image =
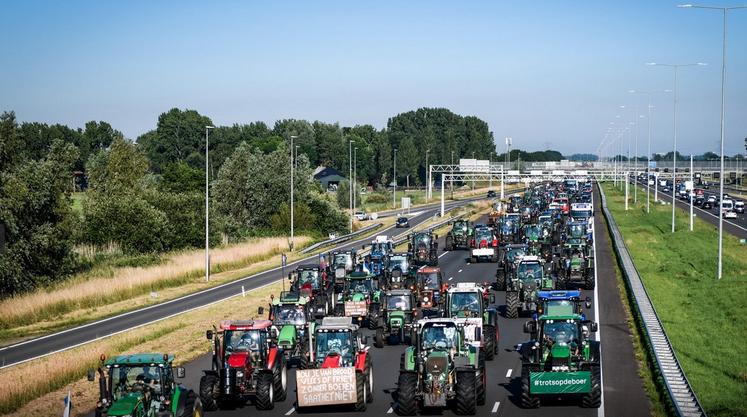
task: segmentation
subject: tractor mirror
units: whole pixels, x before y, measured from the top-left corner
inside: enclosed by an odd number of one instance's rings
[[[593,332],[597,332],[598,330],[598,323],[596,322],[591,322],[590,325],[590,331]]]
[[[537,332],[536,331],[536,323],[533,321],[526,321],[524,325],[524,333],[529,333],[529,334]]]
[[[264,307],[259,306],[257,311],[260,316],[264,314]]]
[[[364,243],[362,246],[361,244],[361,249],[364,250],[365,250],[366,246]]]
[[[496,300],[495,294],[493,294],[491,293],[489,297],[490,302],[491,304],[495,304]]]
[[[88,369],[87,372],[87,380],[91,382],[93,382],[95,379],[95,371],[92,369]]]
[[[292,279],[293,273],[291,272],[289,273],[288,274],[288,280],[291,281],[292,281]]]
[[[206,339],[208,340],[212,340],[214,335],[213,330],[207,330],[206,333]]]
[[[369,336],[365,335],[367,336],[363,336],[363,338],[362,342],[364,346],[368,346],[370,342]]]
[[[184,367],[176,367],[176,377],[180,379],[185,378],[186,374],[186,371]]]
[[[475,327],[474,332],[475,332],[474,336],[474,340],[477,341],[481,341],[482,339],[482,335],[481,330],[479,327]]]
[[[585,301],[585,305],[586,309],[590,309],[592,305],[592,301],[590,297],[586,297]]]

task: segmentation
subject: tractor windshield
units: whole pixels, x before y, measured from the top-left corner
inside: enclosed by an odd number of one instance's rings
[[[343,266],[349,269],[352,269],[352,258],[349,254],[343,253],[339,253],[334,255],[334,264],[337,266]]]
[[[485,241],[489,244],[491,243],[493,239],[492,232],[490,229],[486,228],[475,229],[475,238],[478,243],[484,240]]]
[[[544,337],[546,342],[556,343],[559,345],[567,345],[574,341],[578,341],[578,327],[576,323],[571,321],[559,321],[549,320],[544,323],[543,329]]]
[[[429,272],[427,273],[418,273],[419,282],[423,283],[422,284],[422,288],[425,289],[437,290],[440,289],[439,281],[438,277],[438,273],[434,272]]]
[[[162,394],[162,373],[171,372],[156,365],[145,364],[140,365],[115,365],[110,368],[110,374],[112,386],[112,394],[116,400],[132,392],[143,392],[147,387],[155,391],[156,394]]]
[[[394,311],[396,310],[401,311],[410,310],[411,308],[410,295],[391,295],[387,297],[387,310]]]
[[[574,224],[570,224],[568,228],[570,237],[575,238],[580,238],[584,236],[586,232],[587,227],[585,224],[575,223]]]
[[[325,357],[332,353],[342,356],[343,361],[352,361],[353,349],[353,341],[352,332],[348,331],[318,331],[316,334],[316,356],[319,361],[323,361]]]
[[[384,254],[389,253],[391,250],[391,244],[387,242],[375,242],[377,243],[373,243],[371,249],[371,253]]]
[[[479,313],[480,309],[480,299],[481,295],[477,292],[455,292],[451,294],[450,310],[453,314],[457,314],[461,312],[466,312]]]
[[[506,252],[506,257],[509,262],[514,262],[515,260],[524,256],[526,256],[526,249],[524,248],[512,248]]]
[[[537,262],[522,262],[518,267],[518,278],[523,281],[527,281],[531,280],[540,279],[543,277],[543,269],[541,264]]]
[[[415,244],[418,246],[428,246],[430,241],[430,236],[427,234],[419,234],[415,236]]]
[[[456,326],[452,323],[431,323],[433,324],[423,326],[421,341],[422,339],[422,349],[425,350],[433,349],[444,350],[456,348],[458,345],[458,332]]]
[[[533,225],[532,226],[528,226],[525,230],[525,236],[530,240],[536,240],[540,238],[541,234],[541,229],[539,226]]]
[[[367,294],[373,292],[374,288],[373,280],[367,279],[355,279],[353,280],[348,280],[346,283],[346,289],[351,293],[362,293]]]
[[[261,331],[257,330],[226,330],[224,337],[224,348],[226,353],[230,353],[236,351],[259,351],[264,341],[264,337]]]
[[[458,235],[462,235],[467,233],[468,231],[468,227],[466,222],[455,222],[453,228],[453,232]]]
[[[592,216],[591,215],[591,210],[587,210],[583,209],[585,210],[571,210],[570,214],[573,219],[577,219],[582,220],[587,219]]]
[[[569,315],[574,314],[575,303],[569,300],[546,300],[545,314],[552,315]]]
[[[390,270],[399,269],[402,271],[406,271],[408,268],[408,264],[407,257],[403,255],[394,255],[389,257],[389,266]]]
[[[273,320],[274,324],[279,325],[291,324],[292,325],[302,325],[306,323],[306,317],[304,309],[302,306],[298,306],[294,304],[290,304],[286,305],[280,305],[276,307],[275,315]]]
[[[300,287],[309,286],[315,290],[319,288],[319,282],[318,277],[319,275],[318,270],[301,270],[300,277],[299,281]]]

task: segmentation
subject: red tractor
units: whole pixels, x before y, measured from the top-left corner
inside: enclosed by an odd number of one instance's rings
[[[271,320],[227,320],[220,323],[220,328],[206,331],[207,339],[212,341],[212,363],[211,370],[205,370],[200,382],[199,395],[205,410],[215,410],[222,406],[253,398],[257,409],[265,410],[272,409],[275,401],[283,401],[287,394],[287,366],[282,350],[277,347]],[[263,314],[263,308],[261,308],[259,314]]]

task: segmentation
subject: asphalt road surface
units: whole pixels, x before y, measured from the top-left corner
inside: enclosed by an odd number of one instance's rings
[[[280,275],[278,267],[271,270],[224,284],[173,300],[76,327],[56,333],[0,348],[0,369],[75,347],[134,328],[145,325],[220,301],[241,294],[242,285],[247,291],[261,287],[278,281]],[[412,212],[421,212],[410,219],[411,226],[415,226],[437,214],[440,209],[440,203],[422,208],[414,208]],[[360,248],[361,243],[369,243],[373,239],[369,237],[341,244],[336,248]],[[444,204],[447,211],[480,198],[472,198]],[[377,234],[396,235],[405,230],[391,227],[377,231]],[[316,255],[288,264],[287,268],[316,259]]]
[[[604,219],[599,209],[595,207],[595,236],[598,283],[596,291],[585,291],[593,300],[593,307],[586,313],[590,318],[600,322],[598,336],[602,343],[603,402],[601,409],[583,409],[576,402],[551,399],[544,401],[540,409],[528,410],[519,407],[521,358],[513,349],[516,344],[524,341],[523,324],[529,318],[508,319],[503,316],[504,292],[496,292],[496,302],[499,310],[500,352],[496,359],[487,363],[488,384],[486,405],[478,407],[477,416],[553,415],[558,417],[571,416],[650,416],[650,406],[637,373],[638,365],[634,356],[629,332],[614,272],[614,260]],[[404,352],[405,346],[386,346],[382,349],[369,348],[373,358],[374,376],[374,400],[364,413],[356,413],[348,408],[327,408],[316,410],[303,410],[302,414],[343,416],[350,415],[394,415],[392,394],[396,391],[400,356]],[[446,280],[451,283],[493,281],[497,264],[487,263],[469,264],[466,251],[442,252],[439,262]],[[273,417],[298,414],[295,404],[295,368],[288,373],[288,396],[285,401],[275,403],[274,410],[258,411],[251,402],[233,409],[208,412],[207,416],[241,416],[252,415]],[[202,369],[210,369],[209,343],[205,341],[205,355],[186,365],[187,376],[183,381],[185,386],[198,390]],[[451,409],[435,411],[436,415],[450,416],[455,415]],[[364,334],[373,335],[369,330],[364,330]],[[443,249],[443,238],[438,246]],[[594,201],[599,201],[597,193]]]

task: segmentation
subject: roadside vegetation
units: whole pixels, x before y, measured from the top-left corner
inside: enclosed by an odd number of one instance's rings
[[[609,207],[624,236],[628,248],[683,368],[698,397],[709,416],[747,416],[743,401],[747,396],[747,358],[744,354],[744,348],[747,344],[747,318],[740,309],[747,297],[747,257],[743,255],[747,249],[737,238],[728,234],[724,234],[724,276],[720,281],[715,278],[717,263],[717,228],[706,222],[696,218],[694,231],[690,232],[686,214],[678,210],[677,233],[671,234],[671,207],[652,203],[650,215],[645,212],[645,200],[639,199],[639,204],[630,206],[630,211],[624,211],[624,193],[605,182],[604,187]]]

